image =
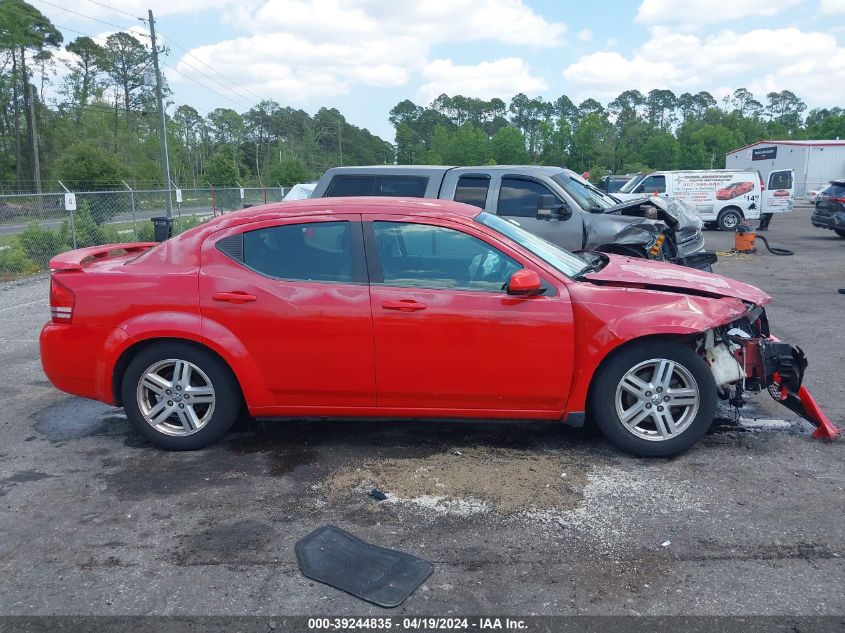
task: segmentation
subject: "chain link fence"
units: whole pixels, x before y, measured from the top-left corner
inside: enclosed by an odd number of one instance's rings
[[[0,195],[0,279],[9,279],[46,270],[52,257],[67,250],[103,244],[144,241],[152,241],[154,236],[152,218],[167,215],[166,190],[134,190],[127,187],[123,190],[75,192],[76,211],[65,210],[65,192],[37,194]],[[170,191],[173,213],[173,235],[177,234],[223,213],[282,200],[289,189],[278,187],[250,187],[246,188],[222,188],[174,189]]]

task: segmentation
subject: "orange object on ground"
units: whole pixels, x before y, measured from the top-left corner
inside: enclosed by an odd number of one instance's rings
[[[734,249],[738,252],[745,253],[752,253],[756,252],[755,244],[756,236],[756,232],[750,229],[740,230],[739,227],[735,234],[735,245]]]

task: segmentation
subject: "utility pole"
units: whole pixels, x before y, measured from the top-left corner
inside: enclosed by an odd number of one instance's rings
[[[340,120],[338,120],[338,138],[339,146],[340,162],[340,166],[343,166],[342,142],[342,130],[341,126],[342,124]]]
[[[162,79],[158,59],[158,51],[156,41],[154,16],[152,10],[149,10],[149,22],[153,64],[155,73],[156,87],[156,95],[159,114],[159,124],[160,142],[162,158],[162,175],[166,191],[166,209],[168,218],[173,218],[173,206],[171,196],[171,183],[166,131],[166,119],[163,101]]]
[[[31,132],[31,142],[33,162],[33,178],[35,182],[36,193],[40,195],[42,192],[39,155],[38,138],[36,127],[35,102],[35,89],[34,85],[30,85],[30,112],[31,124],[30,128]],[[39,197],[39,204],[42,202]]]

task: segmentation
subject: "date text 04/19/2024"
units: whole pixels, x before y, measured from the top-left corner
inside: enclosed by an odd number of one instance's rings
[[[337,617],[333,618],[308,618],[308,630],[345,631],[368,630],[432,631],[443,630],[503,630],[524,631],[528,629],[525,620],[514,618],[482,617],[471,618],[451,617],[405,617],[401,618],[383,617]]]

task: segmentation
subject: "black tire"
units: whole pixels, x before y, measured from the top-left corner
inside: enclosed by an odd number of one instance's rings
[[[707,432],[713,421],[717,400],[717,389],[709,367],[692,349],[684,345],[670,341],[650,340],[631,344],[614,353],[604,361],[597,371],[590,389],[589,407],[593,418],[605,437],[618,448],[633,455],[648,457],[671,457],[685,452]],[[661,439],[646,439],[643,435],[647,432],[637,428],[630,430],[624,425],[617,409],[618,390],[622,391],[621,382],[628,372],[642,364],[655,359],[665,359],[673,362],[684,369],[694,380],[695,385],[686,385],[697,390],[698,396],[697,410],[691,407],[685,425],[677,434]],[[653,422],[648,416],[640,425],[647,426]],[[667,410],[677,413],[680,409],[671,409],[667,406]],[[652,404],[649,399],[644,399],[644,403]],[[659,430],[655,424],[655,437]],[[623,393],[621,397],[632,397]]]
[[[723,231],[735,231],[737,227],[743,219],[743,214],[737,207],[729,207],[720,211],[717,220],[718,228]]]
[[[177,342],[164,342],[154,344],[138,353],[127,366],[121,382],[121,395],[127,417],[136,431],[158,447],[169,450],[197,450],[205,447],[222,437],[229,429],[242,409],[242,396],[236,380],[228,366],[211,352],[189,344]],[[194,404],[192,411],[210,413],[200,428],[185,435],[173,435],[161,431],[146,420],[141,409],[139,383],[147,371],[159,364],[165,363],[171,359],[185,361],[200,371],[193,372],[203,385],[207,380],[212,389],[213,406]],[[175,413],[162,420],[161,426],[176,426],[180,416]]]
[[[839,237],[844,238],[845,238],[845,230],[837,229],[833,229],[834,231]]]

